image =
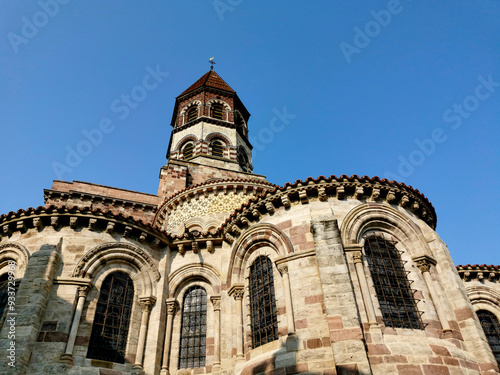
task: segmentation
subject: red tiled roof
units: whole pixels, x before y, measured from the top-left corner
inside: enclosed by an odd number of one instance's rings
[[[385,178],[381,178],[377,176],[369,177],[365,175],[361,177],[357,175],[348,176],[344,174],[339,177],[331,175],[327,178],[322,175],[315,179],[316,178],[309,177],[303,181],[298,179],[293,183],[289,182],[285,183],[282,187],[276,186],[271,189],[264,192],[256,197],[250,198],[248,202],[242,204],[242,206],[234,211],[219,228],[220,232],[231,223],[237,215],[253,204],[264,199],[269,196],[281,191],[283,192],[289,189],[301,186],[305,186],[322,182],[330,182],[334,181],[341,182],[345,182],[378,183],[389,186],[394,186],[413,193],[421,199],[430,208],[432,212],[431,227],[435,228],[436,224],[436,216],[434,208],[432,204],[418,189],[414,189],[412,186],[392,180],[391,181]]]
[[[178,96],[182,96],[194,90],[203,86],[211,87],[235,93],[235,92],[216,72],[211,70],[205,74],[187,89],[182,93]]]
[[[463,270],[470,269],[468,270],[481,269],[487,269],[487,270],[491,269],[500,270],[500,266],[490,265],[483,264],[481,265],[476,264],[472,265],[471,264],[467,264],[465,265],[458,265],[455,267],[459,270]]]

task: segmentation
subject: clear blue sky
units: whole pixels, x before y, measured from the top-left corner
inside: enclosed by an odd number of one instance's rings
[[[80,180],[156,194],[160,167],[165,164],[174,98],[209,69],[208,58],[215,56],[215,71],[234,88],[252,115],[248,127],[255,143],[254,170],[278,185],[310,176],[351,174],[386,177],[410,184],[426,195],[436,208],[438,220],[437,231],[448,245],[456,264],[475,263],[500,264],[495,234],[499,227],[500,25],[500,0],[396,1],[261,1],[239,0],[173,1],[5,1],[0,2],[0,88],[1,157],[0,214],[43,204],[43,188],[50,188],[54,179]],[[89,150],[80,145],[80,152],[88,154],[67,165],[68,150],[74,150],[103,120],[109,131]],[[149,90],[144,89],[143,78],[155,70],[158,82],[148,81]],[[286,109],[285,122],[272,120]],[[126,105],[122,95],[136,97]],[[53,165],[68,167],[57,174]]]

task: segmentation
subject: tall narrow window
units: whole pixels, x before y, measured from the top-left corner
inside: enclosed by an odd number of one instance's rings
[[[102,285],[96,309],[89,345],[87,356],[89,358],[120,363],[125,363],[125,354],[134,294],[134,289],[132,281],[128,275],[122,272],[114,272],[106,277]]]
[[[272,263],[268,257],[260,255],[250,267],[250,288],[249,286],[252,342],[252,347],[254,348],[278,339],[277,313],[274,289],[273,272]]]
[[[7,309],[8,297],[8,273],[4,273],[0,278],[0,328],[2,325],[4,320],[3,317],[6,307]]]
[[[179,368],[192,368],[205,366],[206,348],[206,331],[207,297],[205,289],[199,286],[193,286],[188,289],[184,297],[182,312],[181,333],[179,359]]]
[[[218,104],[214,104],[211,106],[212,116],[214,118],[223,120],[223,109],[222,105]]]
[[[383,321],[386,326],[397,328],[405,328],[424,329],[424,325],[421,320],[421,312],[418,311],[414,294],[415,290],[410,288],[410,282],[407,277],[409,272],[404,270],[404,262],[401,260],[400,253],[395,247],[395,242],[386,240],[380,237],[373,237],[365,239],[365,253],[382,314]]]
[[[183,159],[185,160],[190,159],[193,155],[193,143],[190,142],[184,146],[183,151]]]
[[[490,312],[485,310],[480,310],[476,312],[482,327],[484,331],[489,344],[498,364],[500,365],[500,325],[498,320],[496,316]]]
[[[212,155],[220,157],[223,157],[223,144],[220,142],[222,141],[215,140],[217,141],[213,141],[211,145],[212,147]]]
[[[198,109],[195,105],[188,110],[187,117],[187,122],[189,122],[197,118],[198,116]]]

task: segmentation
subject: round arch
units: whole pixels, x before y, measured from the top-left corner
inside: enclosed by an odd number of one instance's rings
[[[182,267],[172,273],[168,279],[169,289],[169,298],[177,298],[185,285],[192,282],[201,280],[210,286],[212,290],[209,294],[215,295],[220,294],[221,289],[220,274],[214,267],[204,263],[194,263]]]
[[[252,253],[258,249],[264,247],[270,248],[275,252],[277,257],[286,255],[294,252],[291,241],[281,229],[275,225],[268,223],[260,223],[252,226],[245,231],[234,244],[231,255],[228,270],[228,281],[227,285],[230,286],[234,283],[241,283],[244,277],[244,272],[243,265],[247,263],[251,257]]]
[[[225,144],[225,146],[231,146],[231,143],[228,137],[223,134],[218,132],[214,132],[207,135],[205,139],[207,143],[209,143],[213,140],[217,139],[223,141]]]
[[[483,286],[474,286],[472,287],[467,287],[466,290],[467,295],[473,306],[475,313],[479,310],[486,310],[494,314],[500,322],[500,293],[490,288]]]
[[[185,105],[179,113],[179,115],[183,116],[189,108],[195,105],[199,108],[202,104],[203,103],[199,100],[194,100]]]
[[[421,255],[427,255],[431,256],[431,251],[427,242],[420,228],[409,218],[388,205],[373,203],[358,205],[350,211],[343,220],[340,230],[342,239],[344,246],[363,244],[363,236],[370,231],[384,231],[394,236],[402,243],[412,256]]]
[[[180,151],[184,144],[190,141],[191,141],[194,143],[195,143],[199,140],[193,135],[186,135],[178,142],[174,150],[175,151]]]
[[[141,296],[152,296],[156,294],[156,284],[160,278],[160,274],[156,265],[149,255],[142,249],[134,245],[125,243],[106,243],[97,246],[87,252],[78,262],[72,274],[73,277],[87,277],[93,279],[95,284],[97,279],[102,279],[105,275],[121,268],[131,276],[134,282],[137,282],[137,290]]]
[[[16,278],[20,279],[23,277],[28,264],[29,257],[29,253],[27,249],[22,245],[15,242],[7,242],[7,243],[0,245],[0,275],[8,271],[8,261],[16,261]]]

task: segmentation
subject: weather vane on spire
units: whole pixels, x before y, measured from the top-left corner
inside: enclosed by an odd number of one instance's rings
[[[211,64],[211,70],[213,70],[213,65],[216,64],[214,60],[214,57],[212,57],[209,59],[209,63]]]

